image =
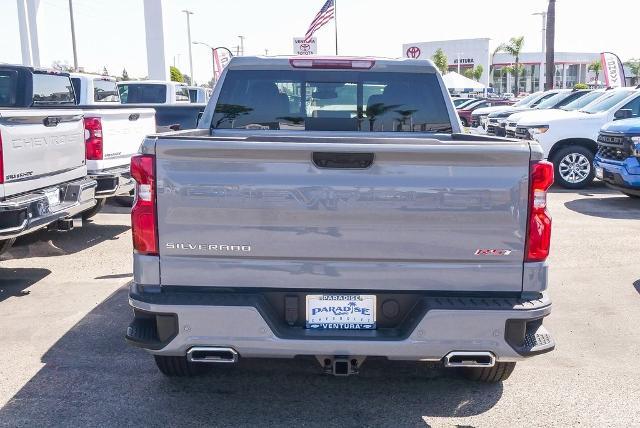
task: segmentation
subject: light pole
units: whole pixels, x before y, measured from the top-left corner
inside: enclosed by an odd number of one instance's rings
[[[193,15],[193,12],[185,9],[186,10],[181,10],[186,14],[187,22],[188,42],[189,48],[188,52],[189,52],[190,77],[191,81],[190,84],[194,84],[195,83],[193,73],[192,49],[191,45],[192,45],[191,39],[190,22],[190,15]]]
[[[78,64],[77,55],[76,40],[75,27],[73,9],[73,5],[72,0],[69,0],[69,11],[70,19],[71,33],[72,41],[73,55],[74,67],[74,71],[78,72]]]
[[[244,56],[244,42],[245,36],[241,35],[239,35],[238,38],[240,39],[239,52],[239,56]]]
[[[544,90],[545,78],[544,70],[545,68],[545,62],[546,40],[546,28],[547,14],[546,10],[541,12],[533,13],[532,15],[536,16],[538,15],[542,17],[542,43],[541,45],[542,49],[542,53],[540,67],[539,90]]]

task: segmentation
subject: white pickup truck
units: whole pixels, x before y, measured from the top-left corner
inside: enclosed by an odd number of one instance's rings
[[[84,121],[87,167],[89,176],[97,181],[96,197],[98,201],[95,207],[84,215],[86,219],[96,214],[104,206],[107,197],[128,195],[133,191],[134,183],[130,175],[129,166],[131,156],[136,153],[145,136],[156,132],[155,110],[151,108],[135,108],[124,106],[120,103],[120,97],[115,79],[108,76],[72,73],[71,79],[79,106],[84,115]]]
[[[144,81],[131,81],[119,82],[118,86],[122,104],[178,104],[191,102],[188,86],[183,83],[170,81],[152,80]]]
[[[17,237],[45,227],[61,230],[69,230],[81,223],[80,215],[96,205],[95,197],[96,181],[87,176],[82,111],[75,106],[74,92],[68,74],[44,71],[22,66],[0,65],[0,253],[8,250]]]
[[[610,90],[583,108],[577,111],[543,117],[536,116],[524,117],[517,122],[516,135],[521,138],[532,138],[539,142],[547,158],[554,163],[556,182],[563,187],[573,189],[579,189],[588,186],[594,179],[594,171],[593,162],[597,149],[597,140],[600,129],[608,122],[625,118],[640,117],[640,90],[633,88],[622,88]]]

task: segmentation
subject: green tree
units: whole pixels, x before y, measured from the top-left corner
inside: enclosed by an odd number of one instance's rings
[[[122,72],[121,80],[124,81],[128,81],[129,79],[128,73],[125,67]]]
[[[587,84],[583,83],[576,83],[574,87],[574,89],[587,89],[589,88]]]
[[[462,74],[466,77],[470,79],[472,79],[478,81],[481,79],[484,70],[482,66],[483,65],[477,65],[477,66],[470,68],[465,69]]]
[[[636,84],[640,84],[640,59],[631,59],[624,64],[630,69],[634,76]]]
[[[504,51],[514,57],[515,61],[514,69],[515,71],[515,79],[516,89],[515,91],[516,97],[519,93],[520,89],[519,85],[520,81],[519,79],[520,75],[520,55],[524,46],[524,35],[519,37],[512,37],[509,42],[509,43],[504,46]]]
[[[184,82],[183,75],[179,69],[178,68],[174,66],[170,66],[170,79],[171,81],[180,82]]]
[[[105,76],[109,76],[109,73],[105,65],[103,68],[102,75]]]
[[[594,72],[595,76],[595,85],[598,86],[599,76],[602,69],[602,64],[600,60],[596,60],[589,64],[588,69],[588,71],[590,71]]]
[[[441,48],[437,49],[432,57],[432,59],[437,69],[443,74],[445,74],[448,70],[448,61],[447,56],[446,56]]]

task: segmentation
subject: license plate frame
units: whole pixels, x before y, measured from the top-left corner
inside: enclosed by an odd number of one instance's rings
[[[307,329],[322,330],[374,330],[377,328],[376,321],[376,308],[377,300],[375,295],[359,294],[336,294],[311,294],[306,296],[305,307],[305,326]]]

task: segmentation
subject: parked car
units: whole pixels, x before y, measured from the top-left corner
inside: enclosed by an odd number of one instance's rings
[[[523,111],[528,111],[540,105],[545,101],[554,97],[564,90],[550,90],[542,94],[536,101],[526,105],[514,106],[495,112],[489,114],[487,120],[486,133],[489,135],[494,135],[503,137],[506,136],[506,123],[509,116],[515,113]]]
[[[507,110],[511,107],[515,108],[520,107],[526,107],[535,106],[545,98],[545,92],[537,92],[530,95],[511,105],[494,106],[478,109],[473,112],[471,125],[479,131],[486,132],[488,121],[488,115],[492,113]]]
[[[629,197],[640,198],[640,118],[635,118],[608,123],[604,126],[598,136],[598,151],[594,159],[595,176],[601,180],[609,187],[619,191]]]
[[[572,102],[590,93],[590,90],[570,90],[562,90],[541,102],[536,106],[530,109],[516,111],[510,114],[510,111],[502,112],[497,114],[498,120],[498,124],[497,129],[500,129],[500,134],[512,138],[516,137],[517,122],[519,118],[532,112],[559,109]],[[494,115],[489,115],[490,119]]]
[[[87,175],[82,111],[76,107],[73,88],[68,74],[13,65],[0,65],[0,253],[7,251],[18,237],[46,227],[65,231],[82,224],[81,214],[93,208],[96,203],[94,196],[97,183]]]
[[[506,100],[510,100],[516,98],[514,93],[510,92],[504,92],[506,93],[502,93],[502,98]]]
[[[591,103],[596,101],[607,92],[603,89],[591,90],[570,102],[557,108],[549,109],[540,109],[536,108],[515,113],[509,116],[506,128],[507,136],[523,139],[527,139],[531,138],[525,128],[518,128],[518,122],[525,120],[547,120],[552,118],[565,116],[569,112],[577,111],[584,108]]]
[[[593,160],[598,149],[597,140],[600,129],[606,124],[611,121],[629,118],[635,118],[640,116],[640,90],[631,88],[622,88],[611,90],[579,111],[572,112],[544,120],[538,118],[527,120],[523,119],[518,122],[518,133],[527,133],[539,142],[544,151],[546,157],[554,163],[556,182],[565,188],[578,189],[588,186],[594,179]]]
[[[85,140],[88,175],[97,181],[96,195],[97,201],[96,206],[83,214],[86,219],[96,215],[104,206],[108,197],[116,197],[118,201],[122,201],[122,196],[129,196],[134,188],[134,182],[130,175],[129,167],[131,156],[136,153],[145,136],[156,132],[155,110],[151,108],[137,108],[121,105],[116,80],[112,77],[78,73],[72,73],[70,77],[84,117]]]
[[[217,94],[212,97],[197,130],[148,137],[130,166],[137,185],[137,199],[132,211],[134,277],[129,296],[134,318],[126,332],[127,341],[152,353],[161,372],[171,376],[193,375],[205,364],[232,364],[243,358],[315,356],[327,374],[355,375],[368,355],[397,360],[442,362],[446,367],[459,368],[471,379],[496,383],[509,377],[518,360],[552,350],[555,342],[542,323],[552,308],[546,286],[551,222],[546,210],[546,191],[553,181],[553,170],[537,143],[463,134],[441,76],[431,61],[333,57],[293,58],[233,57]],[[289,84],[301,98],[293,98],[280,89]]]
[[[466,104],[457,109],[458,115],[464,127],[468,127],[472,122],[472,113],[476,110],[480,108],[485,108],[493,106],[509,105],[509,102],[504,100],[495,100],[481,99],[474,102]]]
[[[196,86],[188,86],[187,88],[189,93],[190,103],[201,103],[206,104],[211,96],[212,90],[208,88]]]
[[[166,104],[191,103],[188,87],[185,83],[169,81],[147,80],[145,81],[129,81],[119,82],[118,86],[122,104]]]

